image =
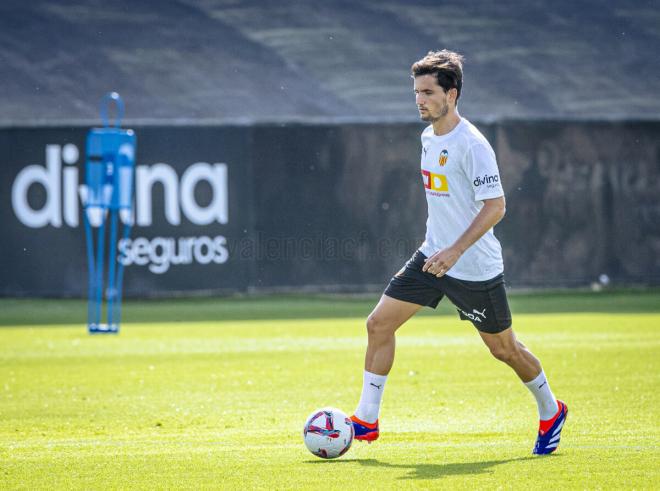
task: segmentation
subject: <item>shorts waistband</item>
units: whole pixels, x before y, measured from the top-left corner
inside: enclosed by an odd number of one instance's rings
[[[504,273],[500,273],[494,277],[486,280],[478,281],[464,280],[447,275],[446,276],[453,280],[458,281],[466,285],[469,285],[478,288],[491,287],[500,283],[504,281]],[[424,265],[427,258],[419,249],[413,255],[409,261],[421,269]]]

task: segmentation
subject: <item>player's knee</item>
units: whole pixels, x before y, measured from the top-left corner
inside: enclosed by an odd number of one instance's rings
[[[490,347],[490,351],[493,356],[498,360],[503,362],[509,364],[517,359],[521,355],[517,346],[503,346],[498,346]]]
[[[388,325],[387,323],[382,321],[382,319],[378,316],[371,313],[368,317],[366,322],[367,332],[369,336],[377,336],[385,334],[389,332]]]
[[[368,316],[366,323],[367,332],[369,336],[371,336],[376,335],[379,329],[379,321],[377,317],[372,314]]]

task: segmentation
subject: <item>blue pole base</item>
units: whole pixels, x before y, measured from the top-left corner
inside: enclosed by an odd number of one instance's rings
[[[88,330],[89,334],[119,334],[119,325],[114,323],[112,324],[88,324]]]

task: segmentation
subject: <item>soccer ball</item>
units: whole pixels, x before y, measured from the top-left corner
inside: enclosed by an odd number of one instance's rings
[[[353,441],[354,435],[354,430],[352,422],[345,413],[338,409],[330,407],[326,407],[317,410],[312,413],[307,420],[304,427],[303,434],[305,444],[311,453],[319,457],[326,459],[333,459],[342,455],[348,451]]]

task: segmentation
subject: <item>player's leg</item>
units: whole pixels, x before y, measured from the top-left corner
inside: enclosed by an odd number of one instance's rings
[[[505,363],[511,367],[536,399],[540,419],[538,435],[533,453],[538,454],[549,454],[556,450],[559,444],[561,433],[568,411],[566,404],[556,399],[539,361],[521,342],[517,340],[512,328],[508,328],[498,333],[489,333],[478,331],[481,337],[495,358]]]
[[[368,337],[368,344],[365,359],[365,370],[369,372],[383,376],[388,374],[392,367],[395,351],[395,331],[414,315],[422,306],[417,304],[404,301],[382,295],[379,302],[368,317],[366,322]]]
[[[444,294],[432,285],[428,278],[429,274],[422,272],[425,256],[417,251],[401,270],[392,278],[379,302],[367,320],[368,344],[365,357],[365,367],[362,392],[359,404],[352,418],[354,424],[356,440],[374,441],[379,436],[378,421],[381,402],[387,376],[393,364],[395,349],[395,331],[410,318],[423,306],[436,307]]]
[[[529,389],[536,399],[541,420],[549,420],[558,412],[558,405],[548,383],[539,361],[517,338],[512,328],[508,328],[498,333],[490,333],[479,331],[480,336],[495,358],[505,363],[512,368],[521,380]]]
[[[381,299],[367,319],[368,344],[365,357],[365,370],[363,376],[363,386],[359,404],[352,418],[354,425],[356,439],[370,441],[377,439],[379,435],[378,420],[382,398],[388,374],[393,364],[395,352],[395,331],[415,314],[423,306],[417,304],[404,301],[382,295]]]
[[[551,390],[540,362],[525,345],[518,341],[512,328],[511,316],[502,275],[485,282],[471,282],[448,278],[443,279],[443,285],[450,300],[458,307],[461,318],[471,321],[478,331],[482,339],[494,357],[511,367],[536,399],[540,418],[539,433],[534,453],[550,453],[556,449],[567,412],[566,404],[557,400]]]
[[[510,366],[524,383],[529,382],[538,376],[542,370],[540,362],[516,337],[513,329],[509,327],[501,332],[493,333],[478,331],[482,339],[494,357]]]

